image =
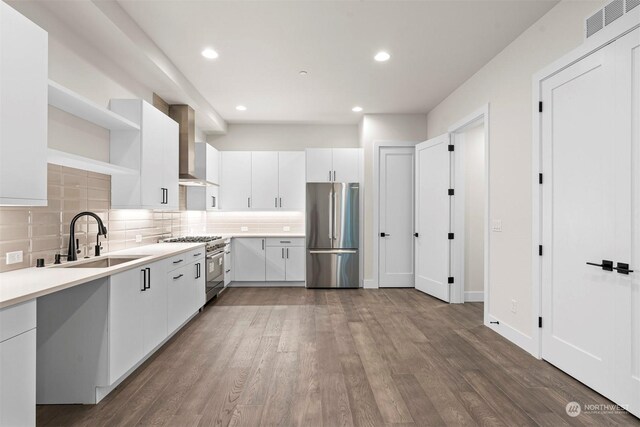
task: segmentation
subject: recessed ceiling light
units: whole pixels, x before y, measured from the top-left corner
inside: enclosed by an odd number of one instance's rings
[[[218,58],[219,54],[214,50],[211,48],[205,48],[201,53],[203,57],[207,58],[208,59],[214,59]]]
[[[388,53],[384,51],[380,51],[375,55],[374,59],[379,62],[384,62],[390,59],[391,55]]]
[[[299,70],[299,75],[304,76],[305,76],[309,73],[305,70],[301,70],[300,72]]]
[[[359,106],[356,106],[352,108],[352,111],[355,112],[359,112],[363,111],[363,108]]]
[[[238,105],[237,107],[236,105],[236,110],[241,111],[246,111],[247,109],[247,107],[243,105]]]

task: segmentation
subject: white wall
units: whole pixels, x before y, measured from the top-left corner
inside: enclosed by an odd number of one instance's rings
[[[428,137],[436,136],[446,131],[449,126],[486,104],[490,102],[490,206],[492,219],[502,219],[504,231],[491,234],[490,263],[490,285],[489,314],[499,319],[502,325],[510,326],[526,336],[532,335],[533,314],[532,309],[531,257],[534,244],[531,233],[531,183],[538,171],[532,171],[531,162],[532,117],[534,101],[532,97],[532,75],[583,42],[583,19],[603,5],[602,1],[565,1],[555,7],[428,114]],[[518,313],[511,313],[511,299],[518,301]]]
[[[374,159],[373,144],[377,141],[401,141],[420,142],[427,139],[426,116],[421,114],[365,114],[360,125],[360,144],[364,149],[364,177],[365,181],[364,188],[365,199],[364,206],[364,230],[365,280],[373,280],[373,239],[377,238],[377,233],[373,228],[373,214],[374,210],[373,199],[374,184],[373,179],[373,163]]]
[[[207,141],[217,149],[227,151],[231,150],[248,151],[273,150],[302,150],[315,147],[359,147],[358,125],[323,125],[301,124],[228,124],[227,133],[223,135],[209,135]]]
[[[484,237],[485,223],[484,219],[485,197],[484,185],[485,165],[484,125],[480,124],[467,129],[461,134],[459,139],[464,146],[464,174],[465,242],[465,292],[482,292],[484,288]]]

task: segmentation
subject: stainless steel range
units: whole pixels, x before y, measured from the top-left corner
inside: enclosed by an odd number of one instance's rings
[[[207,302],[218,295],[224,289],[224,258],[225,246],[229,243],[229,239],[225,239],[220,236],[187,236],[183,237],[164,239],[162,243],[205,243],[206,251],[205,289]]]

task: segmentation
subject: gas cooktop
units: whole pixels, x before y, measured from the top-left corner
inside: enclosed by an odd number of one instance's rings
[[[163,242],[178,243],[203,243],[212,242],[223,238],[220,236],[186,236],[184,237],[179,237],[164,239]]]

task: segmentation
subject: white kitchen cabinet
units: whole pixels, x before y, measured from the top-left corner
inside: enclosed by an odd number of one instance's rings
[[[35,426],[36,418],[36,316],[36,301],[32,300],[25,303],[0,310],[0,426]]]
[[[266,281],[286,281],[286,270],[285,247],[267,247],[265,251],[266,257]]]
[[[331,149],[306,149],[306,182],[359,182],[361,157],[361,149],[357,148],[335,148]]]
[[[269,210],[278,208],[278,196],[279,198],[278,187],[279,182],[278,175],[278,152],[272,151],[251,152],[252,159],[251,160],[251,208],[258,210]]]
[[[183,324],[205,304],[205,286],[204,279],[205,275],[204,258],[202,258],[185,266],[168,273],[166,277],[168,289],[168,331],[170,335]]]
[[[224,274],[224,287],[226,287],[230,284],[233,279],[233,263],[231,246],[230,242],[225,245],[224,262],[225,269]]]
[[[139,171],[139,175],[112,175],[112,208],[178,209],[179,151],[179,124],[144,100],[111,100],[110,109],[140,126],[140,130],[111,130],[110,163]]]
[[[333,162],[333,150],[330,148],[325,149],[315,148],[310,148],[306,150],[306,182],[332,182]]]
[[[145,355],[157,347],[168,335],[167,286],[165,261],[159,261],[146,266],[147,272],[147,289],[141,293],[142,297],[142,303],[143,346],[143,351]]]
[[[143,327],[140,317],[142,308],[142,293],[146,283],[144,266],[110,276],[109,296],[109,325],[108,329],[109,337],[109,384],[113,383],[128,371],[144,356]]]
[[[286,268],[286,281],[305,281],[305,262],[306,252],[304,246],[299,246],[297,247],[289,247],[285,248]]]
[[[305,152],[301,151],[278,152],[278,189],[279,195],[278,206],[280,209],[304,211],[305,207]]]
[[[225,210],[229,211],[238,210],[247,210],[251,208],[251,185],[252,159],[251,152],[223,151],[221,154],[221,168],[222,172],[221,187],[221,207]]]
[[[46,32],[5,3],[0,1],[0,201],[0,205],[47,206],[47,146],[48,112],[48,36]]]
[[[233,249],[234,281],[265,281],[266,279],[265,239],[261,238],[233,238]]]
[[[195,158],[196,156],[195,171],[195,176],[215,185],[201,186],[187,186],[187,195],[186,202],[187,210],[209,211],[218,210],[220,205],[219,190],[220,175],[219,171],[220,163],[220,156],[218,150],[206,143],[196,143]]]

